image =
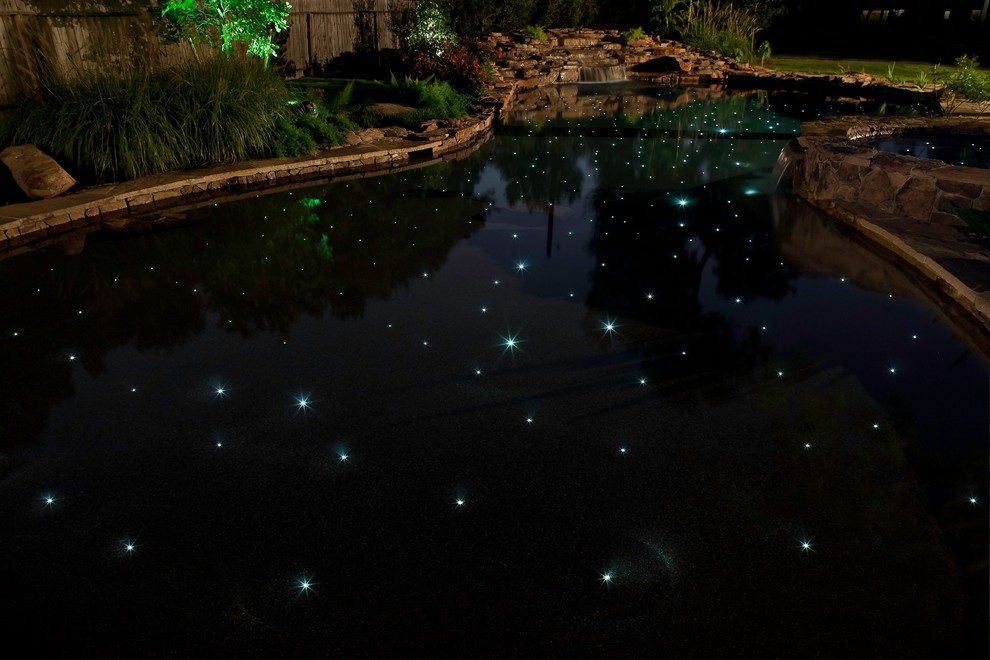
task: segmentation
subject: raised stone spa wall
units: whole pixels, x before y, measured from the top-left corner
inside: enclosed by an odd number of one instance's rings
[[[791,174],[795,192],[820,205],[847,205],[868,216],[896,215],[917,221],[953,225],[961,224],[959,218],[946,210],[950,207],[990,210],[990,170],[951,165],[941,161],[883,152],[871,146],[868,139],[874,137],[949,132],[953,135],[970,135],[979,140],[990,139],[990,120],[893,118],[884,120],[842,117],[833,119],[807,123],[802,126]]]

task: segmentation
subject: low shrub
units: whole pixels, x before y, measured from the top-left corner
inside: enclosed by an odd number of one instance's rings
[[[976,104],[981,115],[990,109],[990,73],[980,70],[978,58],[964,55],[954,60],[957,68],[945,78],[943,96],[946,101],[948,110],[952,112],[964,101],[969,101]]]
[[[307,117],[298,114],[293,116],[281,115],[276,120],[278,137],[272,146],[272,153],[277,157],[283,157],[315,153],[318,145],[304,123],[309,121]]]
[[[447,81],[435,81],[431,79],[420,80],[408,76],[401,80],[392,75],[390,86],[394,92],[396,101],[414,106],[425,111],[430,119],[457,118],[465,115],[472,100],[470,96],[456,91]]]
[[[963,242],[975,244],[990,249],[990,211],[967,208],[958,208],[950,206],[944,209],[959,217],[963,224],[957,226],[957,230],[965,237],[959,240]]]
[[[496,81],[496,73],[492,62],[493,56],[481,42],[468,42],[450,46],[443,57],[435,57],[426,51],[417,51],[403,54],[404,64],[412,77],[422,79],[432,78],[450,83],[455,89],[467,94],[476,95]]]
[[[756,55],[760,57],[760,65],[764,66],[767,59],[771,57],[772,49],[770,42],[764,39],[760,44],[756,51]]]
[[[631,29],[623,34],[623,38],[625,42],[629,42],[641,40],[646,38],[646,34],[642,27],[636,27]]]
[[[523,34],[526,38],[542,42],[542,41],[546,40],[547,36],[542,25],[525,25],[522,30]]]

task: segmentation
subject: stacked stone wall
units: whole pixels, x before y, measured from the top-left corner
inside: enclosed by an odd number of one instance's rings
[[[934,136],[943,133],[970,135],[975,139],[987,139],[990,135],[990,121],[939,119],[901,119],[887,123],[844,118],[836,121],[812,123],[804,126],[796,149],[798,157],[791,172],[795,192],[817,203],[853,206],[868,216],[898,216],[921,222],[931,222],[948,225],[959,224],[959,218],[948,210],[954,207],[990,211],[990,170],[952,165],[942,161],[882,152],[869,144],[867,137],[925,131]]]
[[[548,31],[544,40],[527,39],[517,34],[493,34],[486,39],[496,55],[496,66],[503,77],[514,82],[521,88],[579,82],[581,68],[600,69],[622,67],[626,76],[677,85],[708,85],[723,82],[729,70],[749,69],[748,65],[711,53],[704,53],[687,48],[678,42],[650,37],[626,42],[619,30],[555,29]]]

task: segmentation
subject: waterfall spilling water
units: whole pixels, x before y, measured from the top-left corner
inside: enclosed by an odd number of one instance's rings
[[[786,144],[782,149],[778,157],[769,181],[769,189],[767,192],[772,194],[777,191],[783,178],[794,159],[794,153],[790,144]]]
[[[773,219],[774,226],[780,226],[782,215],[781,210],[786,204],[785,196],[780,193],[780,185],[789,168],[795,159],[795,154],[790,142],[782,148],[769,178],[765,184]]]
[[[579,82],[611,82],[628,80],[625,65],[613,65],[615,66],[593,67],[581,67],[579,71]]]

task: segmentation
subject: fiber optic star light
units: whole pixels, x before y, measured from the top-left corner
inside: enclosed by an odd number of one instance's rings
[[[518,338],[518,334],[507,333],[504,335],[500,335],[501,345],[503,348],[503,354],[506,352],[514,353],[514,351],[518,349],[520,341]]]
[[[313,589],[313,582],[311,576],[304,576],[296,580],[295,589],[296,587],[299,596],[308,595]]]
[[[606,318],[601,324],[600,328],[606,335],[610,335],[617,332],[618,325],[615,319]]]

